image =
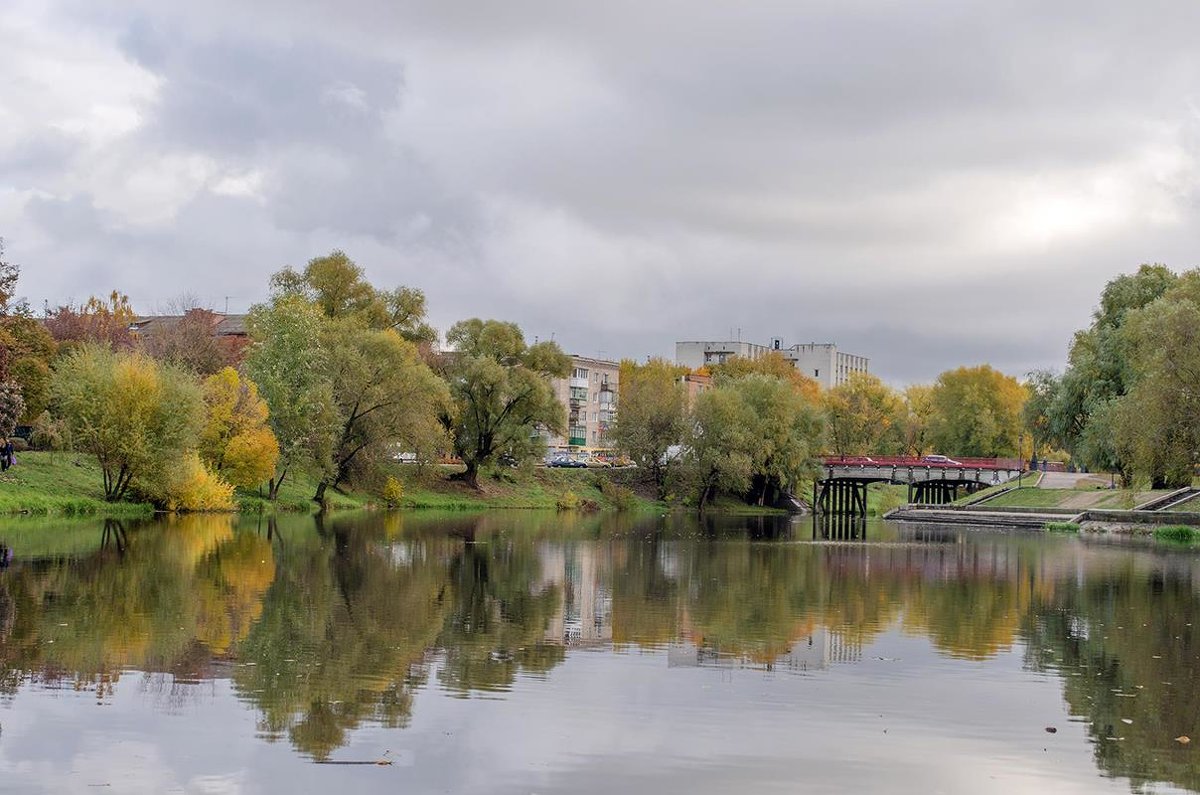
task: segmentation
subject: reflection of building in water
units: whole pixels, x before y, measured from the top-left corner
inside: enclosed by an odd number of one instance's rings
[[[550,620],[546,630],[546,641],[575,646],[610,642],[612,637],[612,598],[610,590],[600,582],[600,574],[595,545],[577,545],[561,546],[545,544],[539,550],[542,577],[540,587],[558,586],[561,594],[560,606]]]
[[[800,672],[815,670],[826,670],[833,664],[859,662],[862,654],[861,642],[847,636],[842,632],[818,626],[811,632],[795,641],[787,652],[765,666],[769,669],[782,669]],[[668,649],[668,667],[700,667],[759,668],[764,666],[749,659],[743,654],[724,653],[714,644],[696,644],[685,641],[671,645]]]

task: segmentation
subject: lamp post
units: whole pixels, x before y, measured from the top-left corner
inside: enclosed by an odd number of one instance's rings
[[[1019,461],[1018,466],[1018,489],[1022,488],[1022,477],[1025,465],[1025,461],[1023,453],[1023,433],[1019,433],[1018,440],[1018,457]]]

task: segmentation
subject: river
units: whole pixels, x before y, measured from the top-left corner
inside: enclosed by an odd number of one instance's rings
[[[479,515],[397,514],[265,519],[195,516],[153,521],[3,520],[4,569],[0,571],[0,793],[727,793],[731,792],[1060,793],[1200,791],[1200,553],[1161,544],[884,524],[829,534],[807,520],[571,515],[513,511]]]

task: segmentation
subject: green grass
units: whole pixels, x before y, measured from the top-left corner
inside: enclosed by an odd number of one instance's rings
[[[317,486],[317,480],[310,475],[300,471],[292,471],[286,476],[275,503],[266,498],[266,485],[257,491],[240,490],[235,494],[238,510],[243,513],[310,512],[315,510],[317,506],[313,499]],[[332,510],[345,510],[366,509],[383,502],[380,498],[370,494],[349,490],[344,493],[330,489],[325,494],[327,507]]]
[[[1080,530],[1080,524],[1073,522],[1055,521],[1045,523],[1045,529],[1050,532],[1063,533],[1078,533]]]
[[[1065,489],[1043,489],[1035,487],[1022,487],[1000,495],[987,502],[982,508],[999,507],[1024,507],[1039,508],[1058,507],[1063,503],[1081,493],[1077,490]]]
[[[1170,525],[1156,528],[1154,531],[1154,539],[1173,542],[1190,543],[1200,541],[1200,528],[1181,525]]]
[[[637,493],[629,488],[636,476],[629,470],[599,470],[528,467],[514,469],[504,468],[480,475],[480,489],[476,491],[463,483],[449,478],[459,469],[444,466],[419,473],[415,467],[398,465],[392,470],[404,484],[403,507],[413,509],[475,511],[497,508],[520,509],[556,509],[564,496],[572,492],[581,503],[592,503],[604,510],[662,510],[665,505]]]
[[[109,503],[104,500],[101,469],[91,456],[66,453],[22,452],[17,454],[17,464],[0,476],[0,514],[25,513],[39,515],[91,515],[124,516],[152,514],[152,506],[142,503]]]

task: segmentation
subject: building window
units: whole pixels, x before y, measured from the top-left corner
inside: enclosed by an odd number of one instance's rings
[[[588,391],[586,387],[570,387],[570,400],[579,400],[586,401],[588,396]]]
[[[585,410],[580,412],[580,423],[587,423],[587,411]]]
[[[814,377],[820,377],[820,370],[818,369],[814,369]]]
[[[589,374],[587,369],[583,368],[575,368],[573,372],[573,378],[583,379],[587,379]]]

